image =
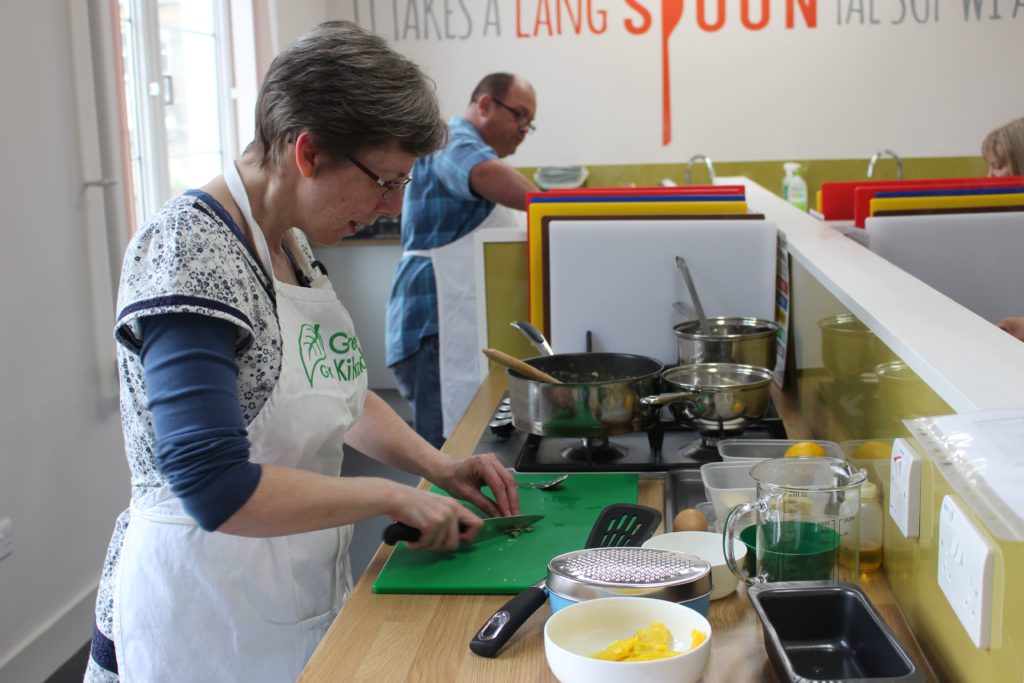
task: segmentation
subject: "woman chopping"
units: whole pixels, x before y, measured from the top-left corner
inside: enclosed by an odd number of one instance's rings
[[[269,69],[257,101],[255,140],[222,176],[167,203],[133,238],[123,260],[115,330],[119,358],[122,420],[132,485],[131,506],[117,519],[100,586],[87,681],[295,681],[351,589],[347,555],[352,523],[382,514],[422,531],[413,548],[449,551],[475,535],[482,521],[451,498],[377,478],[340,477],[343,442],[389,465],[421,476],[494,516],[518,513],[516,482],[491,454],[457,462],[430,446],[367,388],[364,358],[350,318],[322,269],[315,266],[307,240],[330,245],[381,215],[397,215],[415,158],[442,147],[446,131],[431,84],[418,67],[389,48],[384,40],[347,22],[328,22],[313,29],[277,55]],[[479,490],[489,484],[493,501]]]

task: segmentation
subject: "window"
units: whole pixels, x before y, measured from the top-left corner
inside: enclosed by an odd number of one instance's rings
[[[144,220],[170,198],[189,188],[200,186],[221,173],[225,164],[237,156],[238,144],[235,130],[231,84],[229,21],[225,0],[119,0],[127,126],[133,182],[135,214],[138,220]]]

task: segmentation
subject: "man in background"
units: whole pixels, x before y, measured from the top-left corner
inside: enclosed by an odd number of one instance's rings
[[[526,195],[538,188],[502,159],[514,153],[533,127],[537,99],[533,88],[524,78],[506,73],[493,73],[483,78],[473,92],[463,117],[453,117],[449,123],[450,138],[447,147],[431,156],[417,159],[411,174],[414,181],[407,187],[402,210],[402,257],[395,275],[387,311],[386,332],[387,365],[392,369],[400,393],[412,405],[415,430],[436,447],[442,446],[445,436],[442,422],[438,294],[433,251],[452,244],[493,218],[502,207],[523,211],[526,207]],[[472,263],[463,260],[457,273],[445,272],[445,280],[473,283]]]

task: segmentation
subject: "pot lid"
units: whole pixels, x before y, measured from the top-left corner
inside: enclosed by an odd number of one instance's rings
[[[707,561],[695,555],[671,550],[631,547],[607,547],[573,551],[553,558],[548,565],[547,587],[550,591],[570,600],[579,601],[603,597],[638,596],[680,602],[696,599],[708,594],[712,589],[711,567]]]

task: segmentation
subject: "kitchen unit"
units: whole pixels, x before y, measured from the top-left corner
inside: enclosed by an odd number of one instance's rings
[[[550,612],[546,604],[534,613],[493,660],[472,655],[467,645],[477,629],[508,599],[508,595],[383,595],[372,592],[373,584],[392,549],[385,547],[378,552],[300,678],[301,683],[324,683],[341,680],[408,681],[556,681],[544,659],[543,626]],[[775,680],[762,643],[761,627],[744,591],[712,603],[709,618],[713,631],[711,660],[703,678],[706,683],[752,683]],[[470,454],[507,386],[503,368],[492,369],[464,417],[444,448],[455,456]],[[885,581],[878,574],[865,576],[862,586],[921,670],[928,669]],[[653,474],[640,477],[639,503],[662,509],[665,492],[663,477]],[[798,415],[788,427],[792,436],[802,436]],[[539,566],[537,579],[542,578],[545,568]]]
[[[790,438],[814,438],[841,441],[900,436],[901,421],[918,409],[927,414],[1024,407],[1024,345],[997,328],[825,224],[792,207],[762,188],[741,178],[723,178],[719,183],[745,183],[749,205],[775,222],[786,238],[791,270],[789,361],[785,391],[775,393]],[[543,658],[542,627],[546,609],[540,609],[495,661],[476,658],[466,648],[473,631],[505,600],[504,596],[383,596],[370,593],[370,584],[386,558],[384,551],[377,556],[310,663],[302,680],[401,680],[418,677],[433,680],[552,680]],[[915,638],[939,680],[968,681],[1020,679],[1024,618],[1010,606],[1024,604],[1024,587],[1007,579],[1008,569],[1024,558],[1022,543],[995,537],[994,579],[992,641],[989,648],[975,648],[940,589],[936,578],[938,510],[945,495],[957,493],[938,466],[925,457],[921,493],[921,537],[905,539],[886,514],[883,569],[864,577],[863,587],[920,665],[924,662],[914,645]],[[737,594],[712,606],[715,648],[705,681],[772,680],[758,624],[745,595]],[[854,316],[878,341],[879,359],[899,364],[905,379],[895,400],[884,375],[842,377],[826,362],[828,341],[817,322],[840,315]],[[493,371],[446,448],[455,455],[469,455],[491,419],[502,392],[502,373]],[[487,329],[496,330],[523,316],[523,310],[509,310],[508,302],[488,307]],[[641,478],[640,501],[660,508],[664,490],[658,473]]]

